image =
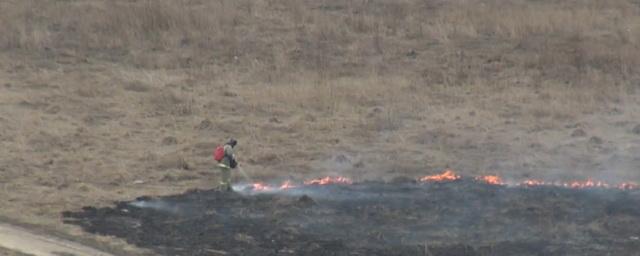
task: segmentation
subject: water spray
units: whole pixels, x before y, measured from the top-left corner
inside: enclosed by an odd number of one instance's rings
[[[242,167],[238,166],[237,168],[238,170],[242,175],[249,183],[253,183],[253,181],[251,177],[244,171]]]

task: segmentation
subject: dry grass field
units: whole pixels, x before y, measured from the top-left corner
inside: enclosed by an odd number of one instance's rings
[[[25,254],[18,252],[7,249],[0,247],[0,255],[7,256],[32,256],[28,254]]]
[[[4,0],[0,5],[0,215],[20,222],[43,226],[73,235],[83,235],[79,229],[60,223],[60,212],[88,205],[100,206],[145,195],[172,194],[195,188],[211,188],[218,182],[210,154],[215,146],[232,136],[239,140],[238,157],[243,169],[257,179],[343,175],[358,180],[422,176],[450,167],[464,174],[499,174],[509,178],[572,179],[590,177],[615,181],[640,179],[640,2],[631,0],[540,0],[364,0],[350,1],[328,0],[130,0]],[[99,241],[120,242],[104,237],[92,237]]]

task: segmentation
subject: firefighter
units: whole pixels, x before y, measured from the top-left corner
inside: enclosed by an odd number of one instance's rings
[[[223,151],[216,154],[223,153],[221,158],[218,162],[218,168],[221,174],[220,189],[227,191],[232,191],[231,182],[231,169],[235,169],[237,167],[237,163],[234,154],[234,148],[237,144],[237,141],[235,139],[231,139],[223,146],[221,146],[215,150],[218,151]]]

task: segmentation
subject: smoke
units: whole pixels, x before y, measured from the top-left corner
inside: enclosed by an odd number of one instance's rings
[[[308,196],[315,199],[326,201],[356,201],[376,199],[381,200],[412,199],[416,195],[411,193],[424,188],[424,184],[416,183],[395,183],[373,182],[359,183],[346,185],[342,184],[316,185],[297,185],[291,188],[281,189],[279,183],[272,183],[272,185],[265,185],[273,189],[255,189],[254,184],[244,183],[233,186],[235,192],[248,196],[262,194],[280,195],[292,197]],[[372,183],[377,188],[382,190],[372,190]]]
[[[640,157],[638,157],[638,152],[640,152],[640,147],[633,145],[617,145],[616,150],[606,155],[602,161],[600,166],[600,171],[598,174],[601,178],[613,181],[640,181],[640,173],[637,172],[640,168]]]
[[[171,255],[194,255],[196,251],[215,243],[216,248],[233,251],[232,255],[264,255],[264,245],[276,245],[295,249],[299,255],[328,255],[303,253],[311,241],[320,244],[328,239],[338,242],[340,246],[327,248],[334,250],[359,251],[358,255],[391,255],[383,252],[366,254],[381,248],[422,246],[427,241],[431,244],[464,243],[479,249],[488,244],[493,249],[511,253],[481,254],[486,255],[513,255],[513,250],[492,246],[497,244],[510,245],[517,249],[529,248],[527,255],[549,255],[553,252],[536,245],[537,241],[552,242],[556,252],[558,246],[577,253],[562,253],[568,255],[583,255],[585,248],[609,250],[612,242],[624,240],[637,235],[637,229],[630,228],[639,220],[638,195],[636,191],[566,189],[552,186],[524,187],[513,187],[483,183],[471,177],[462,177],[453,181],[431,182],[376,182],[368,181],[350,184],[327,184],[323,185],[292,183],[295,187],[280,190],[277,182],[271,183],[272,190],[254,190],[254,183],[235,184],[236,193],[206,190],[155,199],[147,198],[128,203],[120,212],[107,209],[91,209],[75,216],[87,216],[96,222],[80,221],[81,225],[94,225],[115,235],[127,237],[135,233],[134,239],[143,239],[144,244],[161,244],[163,250],[178,245],[181,251],[172,251]],[[122,225],[122,229],[113,229],[112,224],[132,219],[144,226]],[[180,212],[181,220],[177,223],[171,214],[158,212]],[[401,253],[400,255],[425,255],[425,253]],[[239,252],[252,247],[255,253]],[[607,227],[597,228],[601,223],[607,223]],[[218,235],[213,238],[202,234]]]
[[[145,200],[140,200],[138,201],[130,202],[129,205],[139,208],[146,208],[172,213],[178,213],[180,212],[180,208],[176,205],[160,200],[147,201]]]

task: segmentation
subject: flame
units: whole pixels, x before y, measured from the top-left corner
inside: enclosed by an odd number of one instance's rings
[[[438,182],[449,181],[453,181],[461,179],[461,176],[457,175],[453,170],[448,169],[443,172],[443,173],[436,175],[425,176],[421,178],[420,177],[420,181],[425,182]]]
[[[266,184],[262,183],[255,183],[253,184],[252,184],[254,192],[255,191],[271,191],[275,189],[275,188]]]
[[[503,182],[501,177],[493,175],[487,175],[489,176],[484,176],[476,177],[475,179],[478,181],[484,182],[488,184],[495,185],[505,185],[505,183]]]
[[[266,184],[261,182],[252,184],[254,192],[255,191],[261,191],[265,192],[266,191],[283,190],[290,189],[298,187],[291,182],[293,181],[288,180],[284,182],[279,186],[278,187]]]
[[[552,183],[551,183],[543,181],[531,179],[527,180],[526,180],[518,184],[518,185],[523,186],[551,186],[554,184]]]
[[[575,181],[571,182],[569,187],[574,188],[608,188],[610,187],[609,184],[605,183],[601,181],[594,181],[590,179],[589,179],[585,181]]]
[[[318,179],[309,180],[304,182],[305,185],[319,185],[338,184],[351,184],[353,183],[351,179],[345,177],[341,177],[337,176],[339,177],[326,177]]]
[[[278,186],[276,185],[272,185],[260,182],[255,183],[251,184],[253,191],[262,192],[270,192],[283,190],[294,189],[300,186],[296,184],[290,180],[285,180],[282,184]],[[339,184],[352,184],[351,179],[344,177],[323,177],[325,178],[315,179],[304,182],[304,185],[318,185]]]
[[[537,186],[552,186],[570,188],[574,189],[597,188],[603,188],[607,189],[611,188],[615,188],[623,190],[634,190],[640,188],[637,183],[630,182],[626,182],[615,185],[610,184],[602,181],[598,181],[591,179],[581,181],[559,182],[552,182],[530,179],[522,182],[517,185],[530,187]]]
[[[617,184],[611,184],[601,181],[590,179],[565,182],[555,181],[554,182],[532,179],[528,179],[518,183],[510,183],[504,182],[500,176],[492,175],[475,177],[475,181],[493,185],[504,185],[524,187],[549,186],[569,188],[570,189],[581,189],[596,188],[609,189],[632,190],[640,189],[639,183],[629,182],[625,182]],[[317,186],[333,184],[342,184],[346,185],[353,184],[353,181],[349,178],[337,176],[337,177],[327,176],[329,177],[308,180],[300,184],[296,184],[290,180],[284,181],[280,186],[267,184],[260,182],[252,184],[252,190],[259,192],[269,192],[285,190],[297,188],[303,185],[308,186],[312,185]],[[452,170],[446,169],[441,174],[425,176],[418,180],[422,182],[446,182],[459,180],[463,178]]]
[[[279,189],[284,190],[294,188],[298,187],[297,186],[293,184],[291,184],[293,183],[289,180],[285,181],[279,188]]]
[[[618,185],[617,188],[623,190],[634,190],[639,188],[637,183],[630,182],[626,182]]]

